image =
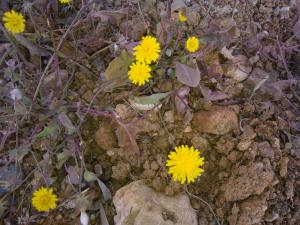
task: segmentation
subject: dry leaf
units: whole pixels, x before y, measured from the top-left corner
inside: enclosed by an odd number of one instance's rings
[[[200,81],[200,72],[198,68],[196,68],[196,69],[181,63],[177,62],[176,63],[176,74],[177,78],[181,83],[191,87],[197,87]]]
[[[96,12],[94,12],[90,15],[93,17],[97,17],[101,18],[101,21],[104,22],[109,21],[112,25],[119,26],[121,22],[125,19],[128,13],[128,9],[127,8],[123,8],[125,9],[122,9],[114,11],[104,10]]]
[[[252,67],[247,57],[243,55],[236,55],[238,56],[233,56],[233,59],[231,60],[232,64],[231,62],[227,67],[225,71],[225,75],[232,78],[237,81],[240,82],[246,79],[249,75],[251,73]]]
[[[31,55],[44,56],[48,56],[51,54],[48,51],[37,46],[32,42],[23,36],[21,35],[15,35],[15,37],[18,42],[29,50]]]
[[[131,62],[131,59],[129,55],[126,51],[122,51],[121,55],[113,59],[109,64],[109,65],[105,71],[104,74],[106,80],[109,80],[120,77],[127,76],[128,68]]]
[[[224,93],[220,91],[213,91],[206,87],[202,85],[199,85],[199,89],[200,87],[201,92],[204,97],[205,98],[211,101],[215,101],[227,99],[230,97]]]

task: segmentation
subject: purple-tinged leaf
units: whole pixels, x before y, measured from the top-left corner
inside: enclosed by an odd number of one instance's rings
[[[181,63],[177,62],[176,63],[176,74],[178,81],[182,82],[181,83],[190,87],[197,87],[200,81],[200,72],[198,68],[196,68],[196,69]]]
[[[62,125],[66,128],[67,134],[74,134],[72,133],[76,132],[76,128],[72,123],[68,116],[67,116],[65,112],[63,112],[59,114],[58,117],[58,118]]]
[[[185,86],[179,89],[176,96],[175,97],[175,104],[177,112],[182,114],[186,113],[187,109],[189,108],[188,106],[188,102],[187,95],[189,94],[190,88]]]
[[[193,112],[192,111],[188,109],[185,114],[184,117],[184,124],[187,125],[192,121],[193,117]]]
[[[230,97],[224,93],[220,91],[213,91],[206,87],[202,85],[199,85],[199,89],[200,87],[201,92],[204,97],[205,98],[211,101],[215,101],[227,99]]]

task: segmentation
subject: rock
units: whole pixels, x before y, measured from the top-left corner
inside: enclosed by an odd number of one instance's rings
[[[224,194],[226,201],[236,201],[245,199],[252,195],[258,195],[262,193],[267,186],[271,185],[274,177],[274,173],[271,166],[269,160],[264,163],[260,162],[251,162],[247,165],[240,166],[239,168],[233,170],[232,174],[228,180],[223,186]]]
[[[231,164],[227,158],[225,157],[221,157],[221,159],[220,159],[218,164],[221,170],[222,169],[227,169]]]
[[[111,177],[117,180],[121,180],[127,178],[128,175],[130,171],[130,164],[125,162],[121,162],[123,161],[119,162],[118,162],[116,166],[112,166],[112,175]]]
[[[295,178],[293,177],[290,178],[290,179],[286,181],[285,186],[285,192],[286,198],[292,201],[293,201],[294,195],[295,190],[294,189]]]
[[[168,123],[174,123],[175,119],[174,118],[174,110],[170,110],[166,112],[165,112],[164,116],[164,120]]]
[[[262,222],[265,212],[267,209],[267,203],[265,198],[263,197],[254,196],[244,201],[240,204],[240,215],[238,218],[236,225],[254,225],[259,224]]]
[[[208,111],[200,111],[194,114],[193,123],[194,126],[201,132],[202,132],[219,135],[223,135],[232,131],[236,129],[238,129],[238,118],[236,114],[231,108],[227,107],[216,106],[212,106],[210,110]]]
[[[134,115],[134,114],[131,108],[128,106],[124,104],[120,104],[116,105],[116,106],[115,110],[118,116],[120,116],[120,117],[123,121],[128,122],[126,121],[131,119]]]
[[[140,180],[131,183],[123,187],[117,191],[113,199],[117,214],[114,218],[115,225],[125,225],[123,224],[137,225],[197,225],[197,218],[194,209],[191,207],[189,199],[185,194],[181,194],[170,197],[155,191],[146,185],[144,180]]]
[[[200,217],[198,223],[200,225],[209,225],[208,221],[207,221],[206,217]]]
[[[236,203],[235,203],[232,208],[231,211],[231,215],[228,216],[228,221],[230,225],[236,225],[237,223],[238,215],[240,210]]]
[[[151,170],[147,170],[143,171],[143,173],[142,177],[145,179],[151,179],[155,177],[156,172],[150,169]]]
[[[140,131],[138,132],[143,132],[152,134],[152,135],[156,132],[158,132],[161,128],[159,124],[160,123],[156,123],[149,120],[143,119],[142,119],[138,120],[138,121],[134,123],[135,127]]]
[[[224,136],[219,139],[216,144],[216,148],[217,152],[225,155],[228,155],[230,151],[232,151],[235,145],[235,139],[233,137],[226,135],[228,136]]]
[[[288,170],[288,165],[289,159],[288,157],[285,157],[281,158],[279,165],[280,163],[280,176],[282,177],[286,177]]]
[[[198,136],[200,135],[196,133],[191,140],[191,142],[195,148],[196,148],[202,151],[207,149],[209,145],[208,141],[204,138],[200,136]]]
[[[265,141],[264,141],[260,143],[258,143],[258,151],[262,157],[269,158],[269,159],[273,159],[274,157],[274,152],[271,146],[270,146],[269,142]]]
[[[267,222],[271,223],[278,219],[280,217],[279,214],[274,211],[270,212],[267,212],[264,217],[264,220]]]
[[[192,199],[191,202],[192,207],[197,210],[199,210],[201,207],[201,205],[199,201],[195,199]]]
[[[151,169],[155,171],[159,169],[159,166],[157,162],[156,161],[152,161],[151,164]]]
[[[244,151],[244,157],[250,160],[254,160],[258,153],[257,154],[258,150],[258,144],[257,142],[253,142],[249,148],[248,147],[247,151]]]
[[[108,150],[113,147],[116,146],[116,140],[113,132],[111,128],[111,124],[110,123],[105,121],[100,123],[99,128],[95,134],[95,140],[98,146],[103,149]]]
[[[251,145],[252,144],[252,140],[248,139],[245,139],[241,140],[237,146],[238,150],[242,151],[246,151]]]
[[[152,181],[151,185],[155,190],[160,192],[161,191],[164,189],[165,184],[164,184],[162,179],[159,177],[155,177]]]
[[[242,157],[242,153],[237,151],[232,151],[232,153],[231,151],[227,157],[227,159],[228,159],[233,163],[237,161]]]

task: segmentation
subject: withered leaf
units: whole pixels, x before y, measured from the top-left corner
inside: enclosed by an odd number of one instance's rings
[[[96,12],[94,12],[90,15],[93,17],[100,17],[103,22],[107,21],[111,23],[112,25],[119,26],[120,24],[125,18],[127,16],[128,10],[129,9],[125,8],[123,9],[112,11],[108,10],[104,10]]]
[[[177,62],[176,63],[176,74],[178,81],[182,82],[181,83],[191,87],[197,87],[200,81],[200,72],[198,68],[193,68],[184,64]]]
[[[72,133],[76,132],[76,128],[73,124],[72,122],[66,114],[65,112],[61,112],[58,116],[58,118],[62,125],[66,128],[67,134],[74,134]]]
[[[104,76],[106,80],[112,80],[119,79],[120,81],[120,82],[125,79],[127,79],[128,68],[131,63],[133,60],[132,56],[126,51],[124,49],[121,53],[121,55],[113,59],[109,64],[107,68],[104,73]]]
[[[228,95],[220,91],[213,91],[206,87],[207,86],[199,85],[199,87],[203,96],[207,99],[211,101],[215,101],[227,99],[230,97]]]
[[[15,35],[15,37],[18,42],[29,50],[31,55],[44,56],[48,56],[51,54],[48,51],[35,45],[35,44],[23,36],[21,35]]]

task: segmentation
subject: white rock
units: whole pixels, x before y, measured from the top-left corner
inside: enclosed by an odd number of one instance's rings
[[[146,185],[144,180],[140,180],[131,183],[123,187],[117,191],[113,199],[117,214],[114,218],[115,225],[125,225],[129,220],[131,225],[198,225],[195,210],[191,207],[189,199],[186,195],[182,194],[170,197],[155,191]]]

